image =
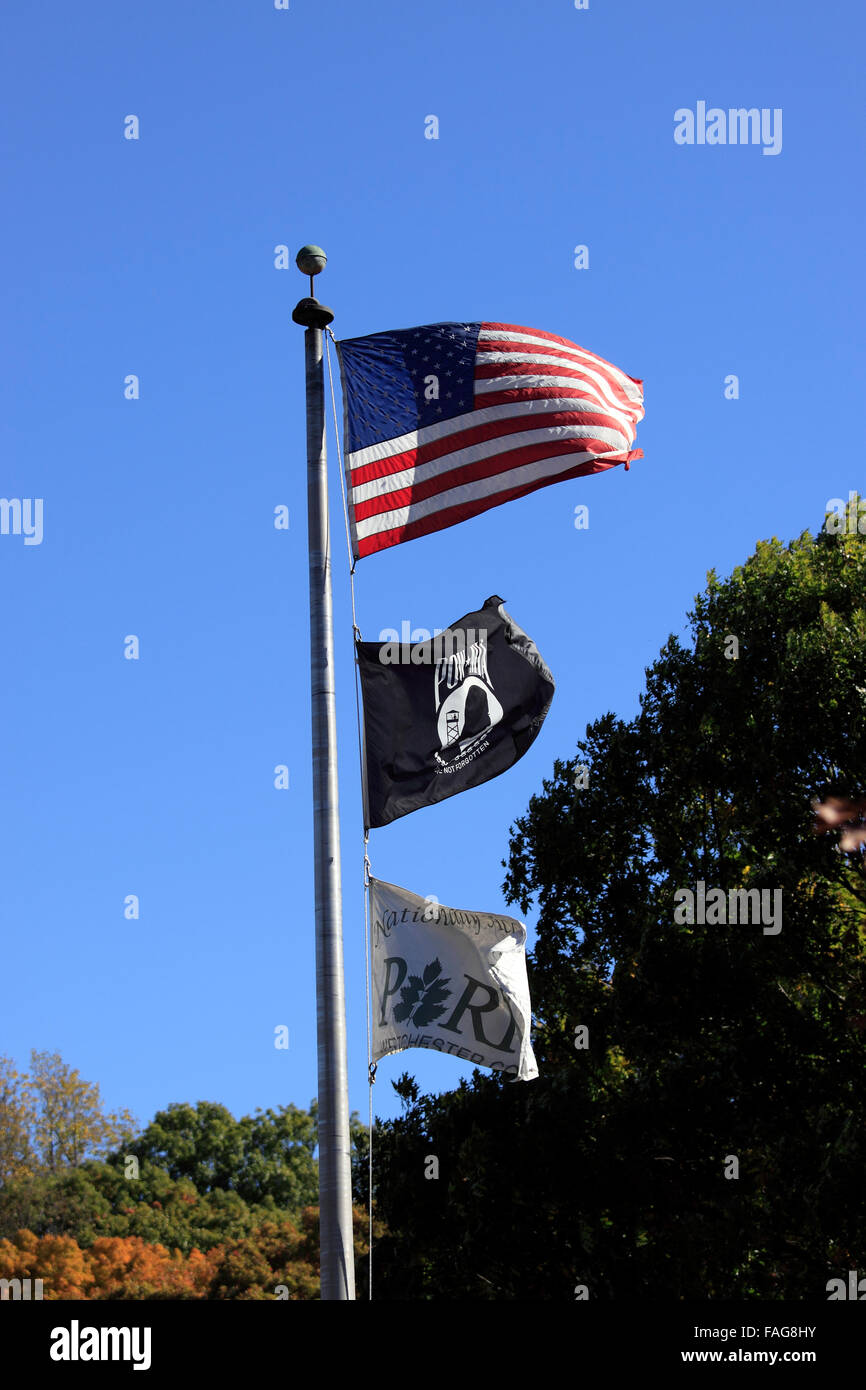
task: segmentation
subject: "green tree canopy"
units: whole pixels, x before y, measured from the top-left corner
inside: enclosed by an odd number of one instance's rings
[[[139,1177],[125,1177],[126,1165],[122,1160],[108,1163],[89,1161],[77,1169],[54,1174],[44,1173],[16,1179],[0,1188],[0,1238],[12,1239],[19,1230],[27,1230],[38,1236],[71,1236],[85,1249],[100,1237],[137,1237],[187,1254],[194,1249],[205,1251],[224,1242],[241,1240],[255,1231],[260,1222],[286,1216],[270,1197],[261,1203],[248,1203],[234,1191],[219,1189],[201,1195],[188,1178],[172,1179],[164,1170],[146,1160],[140,1164]]]
[[[222,1190],[234,1192],[245,1201],[258,1203],[269,1196],[281,1208],[297,1210],[317,1202],[318,1180],[316,1159],[317,1129],[315,1101],[307,1112],[292,1105],[260,1111],[236,1120],[224,1106],[207,1101],[195,1104],[175,1103],[160,1112],[126,1151],[164,1170],[172,1180],[188,1179],[200,1194]]]
[[[314,1099],[306,1111],[291,1104],[235,1119],[224,1106],[210,1102],[174,1103],[162,1110],[125,1151],[160,1168],[174,1180],[188,1179],[200,1194],[222,1190],[234,1192],[249,1204],[272,1200],[279,1208],[295,1212],[318,1203],[318,1103]],[[357,1161],[356,1152],[359,1139],[366,1131],[355,1111],[350,1117],[350,1133],[353,1145],[353,1161]]]
[[[671,637],[647,674],[639,715],[627,721],[608,713],[589,726],[574,758],[560,761],[512,830],[505,888],[509,902],[538,909],[538,940],[529,964],[540,1080],[522,1085],[480,1075],[442,1098],[419,1097],[409,1077],[399,1083],[407,1114],[380,1128],[376,1165],[378,1210],[391,1232],[380,1251],[379,1291],[395,1297],[574,1298],[575,1285],[586,1284],[591,1297],[822,1298],[827,1279],[866,1261],[866,1198],[863,1193],[866,880],[862,854],[840,854],[836,835],[814,836],[812,802],[827,796],[863,797],[866,769],[866,536],[823,532],[791,542],[767,541],[725,581],[712,573],[690,616],[691,641]],[[675,895],[700,883],[725,890],[781,891],[781,931],[766,932],[760,923],[677,921]],[[424,1181],[426,1153],[440,1156],[440,1181]],[[588,787],[574,785],[579,764],[590,767]],[[588,1028],[589,1048],[575,1048],[577,1026]]]

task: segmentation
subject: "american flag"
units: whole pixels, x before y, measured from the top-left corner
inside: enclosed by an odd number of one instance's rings
[[[353,550],[355,559],[449,526],[548,484],[600,471],[644,455],[633,448],[636,425],[644,415],[642,382],[565,338],[539,330],[506,324],[446,322],[341,341],[338,345],[345,407],[345,466]]]

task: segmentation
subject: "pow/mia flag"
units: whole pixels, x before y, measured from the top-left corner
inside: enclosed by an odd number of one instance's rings
[[[506,614],[501,597],[491,596],[480,610],[466,615],[444,631],[414,645],[397,641],[356,643],[363,695],[365,731],[365,827],[381,827],[415,810],[481,784],[507,770],[527,751],[539,732],[553,697],[554,679],[530,637]]]
[[[370,890],[374,1018],[373,1059],[377,1062],[386,1055],[412,1047],[430,1048],[523,1080],[536,1078],[538,1071],[530,1041],[531,1012],[525,960],[526,926],[512,917],[443,907],[435,898],[423,898],[394,885],[371,878]]]

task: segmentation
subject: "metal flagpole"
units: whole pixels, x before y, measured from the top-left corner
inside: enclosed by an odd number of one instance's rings
[[[308,512],[315,890],[321,1299],[326,1302],[355,1299],[347,1063],[342,941],[341,877],[329,524],[326,460],[322,331],[335,315],[312,296],[298,301],[291,318],[305,327]],[[301,272],[310,276],[311,295],[314,276],[323,269],[327,258],[319,246],[304,246],[295,259]]]

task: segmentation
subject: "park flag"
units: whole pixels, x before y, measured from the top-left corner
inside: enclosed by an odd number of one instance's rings
[[[373,1061],[413,1046],[440,1051],[525,1081],[537,1077],[538,1071],[530,1041],[531,1012],[525,958],[525,924],[507,916],[443,907],[434,897],[422,898],[400,887],[371,878],[370,885],[373,997]]]
[[[499,323],[445,322],[338,342],[344,398],[345,471],[354,559],[454,524],[551,483],[598,472],[643,456],[633,447],[636,425],[644,416],[642,382],[567,339],[539,330]]]
[[[539,732],[553,697],[554,679],[531,638],[506,614],[500,596],[491,596],[481,610],[465,615],[448,629],[414,645],[400,640],[356,643],[364,706],[365,827],[381,827],[404,815],[481,784],[507,770],[527,751]]]

